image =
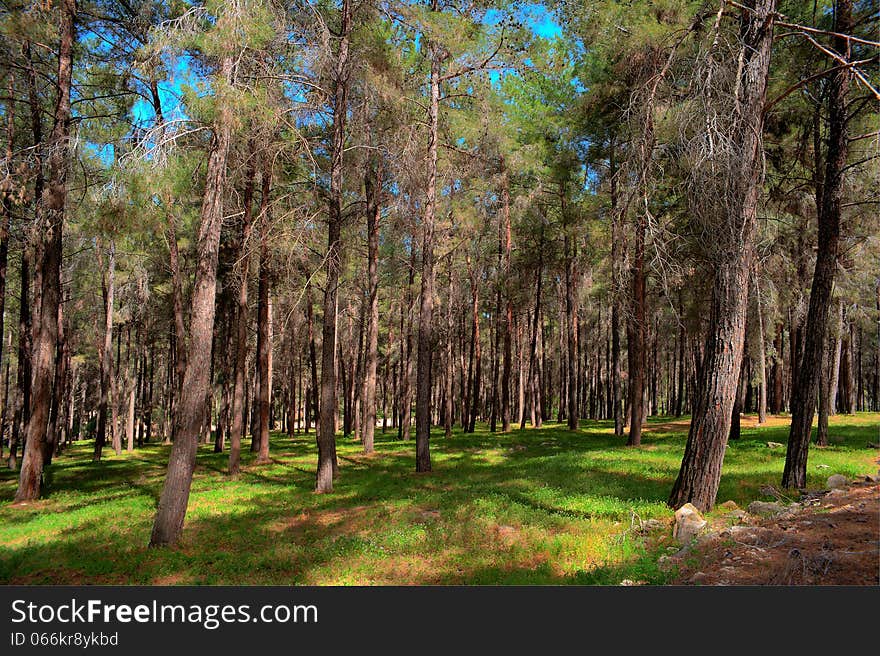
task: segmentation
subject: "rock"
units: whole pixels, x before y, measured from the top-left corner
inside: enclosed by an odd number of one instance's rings
[[[696,507],[688,502],[675,511],[675,521],[673,531],[673,538],[683,545],[687,545],[707,526],[707,522],[702,516]]]
[[[728,513],[727,517],[736,521],[745,521],[748,517],[748,513],[740,509],[738,509]]]
[[[751,514],[770,517],[779,515],[787,511],[785,508],[776,502],[770,502],[754,501],[748,505],[748,512]]]
[[[649,519],[647,520],[641,521],[637,529],[638,532],[642,534],[647,534],[664,526],[662,522],[656,519]]]
[[[845,476],[838,474],[834,474],[827,479],[826,483],[826,487],[830,489],[843,489],[847,487],[850,481]]]
[[[842,488],[834,488],[829,491],[826,497],[840,497],[846,495],[846,490]]]
[[[698,571],[691,576],[690,582],[694,584],[700,584],[706,581],[708,575],[702,571]]]
[[[784,445],[780,443],[770,441],[766,443],[766,444],[768,448],[782,448]]]
[[[868,474],[865,478],[866,482],[875,483],[876,483],[880,482],[880,471],[877,472],[879,473],[873,474]]]
[[[720,505],[720,508],[730,511],[734,511],[739,509],[739,507],[733,500],[728,500]]]
[[[816,467],[818,469],[826,469],[830,468],[830,466],[826,464],[817,464]]]

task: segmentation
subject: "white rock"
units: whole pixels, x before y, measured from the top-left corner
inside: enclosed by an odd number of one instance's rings
[[[673,538],[683,545],[687,545],[707,526],[707,522],[702,516],[696,507],[688,502],[675,511],[675,522],[673,530]]]

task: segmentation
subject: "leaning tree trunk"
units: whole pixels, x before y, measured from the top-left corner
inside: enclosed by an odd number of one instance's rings
[[[190,304],[191,310],[187,366],[180,389],[179,410],[175,419],[177,425],[176,438],[172,446],[167,473],[151,535],[150,546],[175,545],[182,532],[196,459],[200,427],[203,419],[206,391],[210,383],[209,379],[216,294],[218,255],[223,212],[222,203],[231,130],[229,108],[224,108],[220,113],[212,141],[206,171],[205,188],[202,203],[198,238],[196,275]],[[228,82],[232,79],[233,58],[228,56],[222,59],[221,76]]]
[[[736,112],[729,134],[734,151],[727,154],[729,170],[720,184],[727,197],[715,236],[717,245],[708,335],[694,399],[694,410],[682,464],[668,502],[675,509],[688,501],[702,511],[711,510],[715,503],[729,430],[743,352],[750,272],[754,253],[758,200],[763,173],[763,113],[772,47],[776,0],[753,0],[750,10],[743,10],[741,21],[742,56],[741,75],[737,81]]]
[[[806,322],[804,344],[795,391],[792,396],[792,418],[782,484],[786,488],[802,488],[806,487],[807,459],[812,423],[815,411],[818,378],[825,348],[827,325],[838,252],[843,181],[848,149],[846,96],[849,88],[849,69],[843,67],[832,74],[828,87],[828,130],[824,179],[818,216],[818,248]],[[835,32],[845,34],[851,32],[853,26],[852,11],[852,0],[837,0],[835,15]],[[839,52],[847,52],[848,42],[845,37],[834,37],[834,47]]]
[[[42,319],[36,332],[33,348],[32,395],[32,408],[28,423],[16,501],[27,501],[39,498],[43,472],[45,446],[55,369],[58,334],[57,316],[60,303],[60,271],[62,256],[62,236],[67,188],[66,184],[68,168],[73,46],[75,32],[76,0],[63,0],[60,20],[60,40],[57,83],[58,94],[54,116],[54,125],[49,144],[48,183],[38,206],[38,217],[42,243],[40,260],[38,264],[41,282],[39,315]]]

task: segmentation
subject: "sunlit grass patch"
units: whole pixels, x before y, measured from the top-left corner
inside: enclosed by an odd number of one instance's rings
[[[46,475],[44,499],[28,505],[11,505],[17,481],[16,472],[0,471],[0,580],[7,583],[218,584],[618,584],[625,579],[657,584],[669,579],[656,563],[668,545],[661,536],[647,540],[631,529],[644,519],[671,520],[665,502],[681,462],[688,422],[658,418],[648,422],[641,448],[627,448],[608,422],[584,421],[575,433],[556,423],[494,435],[481,425],[474,434],[456,433],[448,440],[438,431],[432,438],[433,473],[421,476],[414,473],[414,443],[397,441],[391,433],[377,435],[377,454],[366,458],[352,439],[339,437],[340,475],[333,494],[314,495],[315,436],[272,434],[270,464],[258,465],[245,447],[241,474],[232,479],[225,472],[228,454],[213,454],[211,446],[200,446],[183,540],[174,549],[146,549],[170,447],[157,444],[92,463],[90,443],[78,443],[57,458]],[[767,442],[786,443],[787,419],[773,418],[762,428],[745,416],[741,438],[728,445],[718,501],[732,499],[741,505],[765,496],[767,486],[779,486],[786,449],[767,447]],[[866,446],[877,439],[880,414],[832,417],[832,446],[810,450],[809,485],[819,489],[832,472],[854,477],[876,470],[877,451]]]

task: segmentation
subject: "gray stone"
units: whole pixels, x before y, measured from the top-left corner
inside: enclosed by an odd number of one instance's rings
[[[748,511],[750,514],[771,517],[779,515],[785,512],[787,510],[778,503],[772,502],[754,501],[748,505]]]
[[[702,571],[698,571],[691,576],[690,582],[694,584],[702,584],[708,579],[708,575]]]
[[[784,445],[780,443],[770,441],[766,443],[768,448],[782,448]]]
[[[880,482],[880,472],[878,472],[878,473],[866,475],[865,480],[866,478],[866,482],[875,483]]]
[[[842,475],[838,474],[834,474],[828,478],[826,483],[826,487],[830,489],[843,489],[847,487],[849,482],[848,478]]]
[[[727,514],[727,518],[737,521],[745,521],[748,517],[748,513],[740,509],[737,509]]]
[[[655,519],[650,519],[641,521],[637,529],[639,533],[646,534],[659,529],[663,527],[663,523],[659,520]]]
[[[733,500],[729,500],[719,505],[719,507],[729,511],[734,511],[739,509],[739,507]]]
[[[702,516],[696,507],[688,502],[675,511],[675,521],[673,531],[673,538],[683,545],[687,545],[707,526],[707,522]]]

